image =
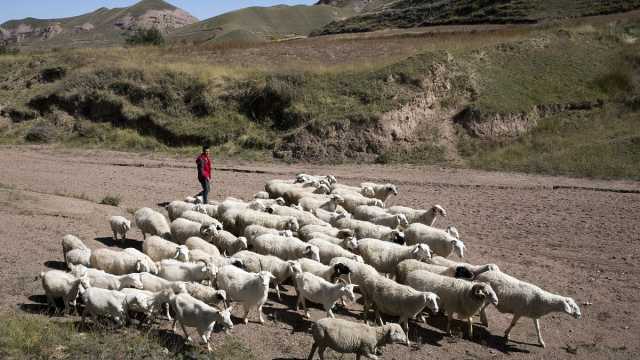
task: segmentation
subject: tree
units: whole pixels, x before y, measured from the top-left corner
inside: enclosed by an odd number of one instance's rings
[[[160,46],[165,44],[165,40],[160,30],[154,27],[155,28],[142,29],[138,29],[133,33],[126,39],[127,44],[132,45],[151,45]]]

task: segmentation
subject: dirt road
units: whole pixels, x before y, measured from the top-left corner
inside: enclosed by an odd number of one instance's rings
[[[489,329],[477,325],[478,338],[472,341],[444,335],[444,321],[436,319],[427,325],[412,324],[410,335],[418,344],[410,348],[398,345],[387,347],[385,359],[480,358],[636,358],[640,357],[640,281],[635,276],[640,260],[640,182],[602,181],[473,171],[432,167],[351,165],[331,166],[241,163],[223,161],[215,162],[213,200],[231,196],[249,198],[271,178],[291,178],[298,171],[335,174],[343,183],[356,184],[362,181],[390,181],[399,185],[400,194],[390,202],[419,208],[440,203],[450,215],[435,225],[443,227],[455,223],[467,247],[467,261],[473,263],[496,263],[503,270],[551,291],[573,297],[581,307],[584,318],[577,320],[563,314],[548,315],[541,322],[547,349],[537,347],[534,327],[530,320],[522,319],[512,332],[513,342],[505,345],[501,337],[511,318],[491,308]],[[36,312],[43,308],[36,301],[43,292],[39,283],[32,280],[41,271],[62,266],[60,240],[65,233],[77,234],[93,248],[111,245],[108,215],[119,214],[131,217],[130,211],[144,205],[159,208],[157,204],[193,194],[198,190],[192,159],[98,151],[65,150],[48,147],[0,147],[0,286],[3,290],[0,308]],[[312,339],[306,332],[311,323],[285,305],[270,301],[264,308],[269,317],[265,326],[254,323],[236,326],[232,333],[253,348],[259,358],[306,358]],[[121,196],[122,202],[119,208],[96,204],[109,193]],[[360,316],[360,305],[348,305],[354,313],[339,312],[341,317]],[[127,246],[139,246],[140,233],[132,231]],[[284,303],[295,302],[290,289]],[[455,325],[459,332],[464,326],[458,321]],[[316,318],[322,314],[317,310],[311,313]],[[214,342],[222,334],[213,334]]]

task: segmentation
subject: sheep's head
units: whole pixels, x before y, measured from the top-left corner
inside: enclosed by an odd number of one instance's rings
[[[332,277],[334,278],[343,275],[348,275],[352,272],[350,268],[346,265],[342,263],[338,263],[333,266],[334,273]]]
[[[375,197],[375,192],[373,188],[369,186],[363,186],[365,187],[361,187],[361,192],[360,190],[361,195],[365,196],[366,197],[371,198]]]
[[[297,174],[294,183],[304,183],[308,181],[309,177],[307,174],[301,173],[299,174]]]
[[[465,257],[464,256],[464,251],[466,247],[462,241],[455,239],[457,240],[452,240],[452,245],[457,255],[461,258]]]
[[[384,324],[385,334],[384,342],[388,344],[393,344],[406,343],[407,337],[405,333],[400,325],[396,323],[389,323],[385,325]]]
[[[139,259],[137,260],[136,261],[136,266],[135,264],[136,270],[136,272],[151,272],[151,268],[148,266],[146,262],[140,259]]]
[[[289,273],[291,276],[295,276],[297,274],[301,274],[303,271],[301,265],[298,261],[289,260],[288,262],[287,260],[288,269]]]
[[[69,263],[68,266],[69,269],[72,274],[73,275],[78,278],[83,276],[87,274],[88,268],[81,264],[75,265]]]
[[[422,294],[424,303],[426,308],[427,308],[433,313],[437,313],[439,310],[438,304],[439,298],[435,293],[431,292],[423,292]]]
[[[446,228],[446,232],[451,236],[457,239],[461,238],[460,237],[459,233],[456,227],[452,225],[450,225]]]
[[[499,267],[497,266],[499,265],[493,264],[487,264],[486,266],[487,270],[485,271],[500,271]]]
[[[364,264],[365,262],[363,258],[361,257],[363,256],[358,255],[354,255],[353,258],[353,260],[359,263],[360,263]]]
[[[215,283],[216,277],[217,277],[218,269],[213,263],[205,261],[206,260],[199,260],[198,263],[202,263],[202,265],[200,269],[201,272],[206,273],[209,279],[212,283]]]
[[[562,302],[564,307],[563,311],[577,319],[581,319],[581,313],[580,309],[576,303],[572,298],[568,297],[565,297]]]
[[[358,247],[358,242],[356,238],[354,237],[349,237],[344,239],[344,247],[350,250],[356,250]]]
[[[234,307],[230,307],[220,312],[220,316],[222,320],[221,322],[223,327],[229,330],[231,330],[232,329],[234,325],[231,319],[231,312],[233,308]]]
[[[277,205],[284,206],[286,203],[285,199],[281,197],[279,197],[275,199],[275,202]]]
[[[396,196],[398,195],[398,190],[396,186],[392,184],[386,184],[385,187],[385,191],[388,193],[392,194]]]
[[[203,204],[197,204],[193,206],[192,210],[198,212],[198,213],[207,214],[206,208],[205,208]]]
[[[313,193],[320,194],[327,194],[331,193],[331,188],[325,184],[323,183],[324,184],[320,184],[313,192]]]
[[[246,237],[242,236],[241,236],[237,238],[235,252],[240,252],[238,251],[246,250],[248,247],[248,241]]]
[[[293,232],[290,230],[282,230],[278,232],[279,235],[285,237],[293,237]]]
[[[219,233],[217,232],[221,230],[222,229],[218,229],[219,225],[213,224],[209,224],[211,225],[202,225],[200,228],[200,233],[204,239],[211,239]]]
[[[320,262],[319,252],[319,248],[317,246],[311,245],[307,245],[303,251],[304,258],[305,257],[306,257],[316,261]]]
[[[292,204],[290,207],[296,210],[300,211],[304,211],[304,209],[298,204]]]
[[[337,205],[341,205],[344,204],[344,198],[341,196],[337,194],[333,194],[330,199]]]
[[[287,230],[294,231],[298,231],[300,227],[299,224],[298,220],[295,218],[289,218],[286,223],[285,228]]]
[[[477,299],[484,301],[485,305],[490,303],[497,307],[498,303],[498,299],[497,296],[491,286],[487,283],[477,283],[472,286],[471,291],[472,296]]]
[[[126,218],[124,222],[125,228],[126,232],[127,231],[131,230],[131,221],[127,219]]]
[[[332,185],[337,183],[337,178],[333,175],[329,175],[325,176],[325,178],[328,183]]]
[[[89,277],[86,274],[79,278],[79,286],[78,291],[79,289],[79,295],[85,294],[84,293],[85,291],[91,287],[91,285]]]
[[[341,293],[341,297],[346,297],[347,300],[351,302],[355,302],[355,297],[354,290],[357,286],[358,285],[350,284],[346,284],[340,288]]]
[[[396,218],[398,225],[398,227],[402,228],[406,228],[409,224],[407,217],[403,214],[397,214],[393,216]]]
[[[121,280],[121,286],[124,288],[129,287],[139,289],[143,289],[143,284],[139,273],[134,273],[136,274],[129,274],[124,276]]]
[[[420,260],[426,259],[430,259],[432,255],[431,250],[428,245],[424,244],[416,244],[418,245],[414,245],[413,249],[411,251],[413,258]]]
[[[397,230],[393,230],[391,233],[391,241],[397,244],[404,245],[406,241],[405,236],[406,235],[402,232]]]
[[[457,266],[455,269],[454,277],[456,278],[468,280],[473,280],[475,276],[467,267],[463,266]]]
[[[274,275],[271,272],[267,271],[260,271],[257,275],[261,280],[264,286],[268,289],[269,284],[271,280],[275,280],[276,279]]]
[[[439,215],[445,217],[447,216],[445,209],[441,206],[439,205],[434,205],[432,208],[432,212],[433,210],[434,214]]]
[[[184,245],[180,245],[176,247],[176,252],[173,258],[179,261],[186,262],[190,261],[189,260],[189,248]]]
[[[257,201],[252,201],[248,206],[249,209],[264,212],[268,211],[267,210],[266,206],[262,203]]]
[[[382,200],[378,199],[372,199],[369,204],[370,206],[374,206],[384,208],[385,206],[384,202]]]

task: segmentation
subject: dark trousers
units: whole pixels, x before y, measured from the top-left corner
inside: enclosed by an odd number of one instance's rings
[[[204,178],[199,178],[199,180],[203,190],[202,191],[199,195],[202,195],[203,201],[204,204],[208,204],[208,195],[210,191],[210,183],[208,179]]]

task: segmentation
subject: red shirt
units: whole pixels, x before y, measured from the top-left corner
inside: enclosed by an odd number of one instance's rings
[[[211,170],[212,166],[211,161],[209,157],[206,153],[202,153],[196,160],[197,167],[198,171],[198,178],[205,178],[209,180],[211,179]]]

